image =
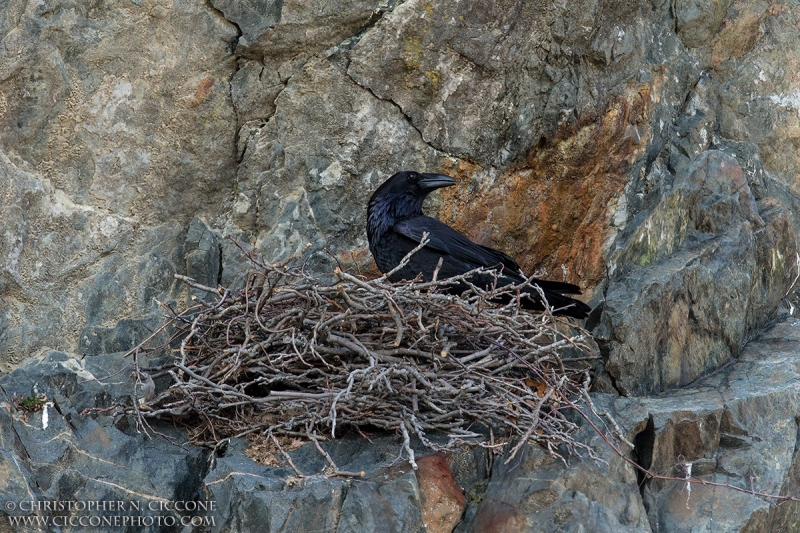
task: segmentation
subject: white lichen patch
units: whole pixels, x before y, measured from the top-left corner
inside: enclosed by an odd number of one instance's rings
[[[129,80],[117,78],[113,76],[106,76],[100,86],[87,103],[85,110],[87,120],[82,123],[83,127],[92,132],[100,134],[105,134],[110,131],[118,132],[122,129],[126,129],[125,125],[119,122],[117,115],[117,111],[120,106],[127,105],[134,107],[132,102],[133,86]]]
[[[102,235],[106,237],[110,237],[117,233],[119,229],[120,224],[117,217],[111,216],[105,216],[101,221],[99,225],[99,230]]]
[[[234,213],[235,212],[238,214],[243,214],[248,212],[252,204],[251,200],[246,194],[239,192],[233,204]]]
[[[799,89],[788,95],[771,95],[768,97],[770,101],[782,107],[791,108],[797,111],[799,118],[800,116],[800,89]]]
[[[46,402],[42,409],[42,430],[47,429],[49,422],[49,415],[48,408],[55,406],[52,402]]]
[[[78,211],[89,212],[95,211],[95,208],[91,206],[83,204],[76,204],[62,189],[54,189],[50,197],[50,209],[52,214],[58,216],[66,216],[74,213]]]
[[[337,185],[342,183],[342,175],[343,169],[341,164],[339,161],[335,161],[319,174],[320,185],[328,191],[332,185]]]
[[[91,372],[87,371],[81,362],[75,359],[68,359],[65,361],[60,361],[59,364],[65,368],[76,373],[80,377],[85,380],[90,381],[96,380],[95,376]]]

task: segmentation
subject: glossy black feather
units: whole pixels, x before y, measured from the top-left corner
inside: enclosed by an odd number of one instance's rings
[[[438,220],[422,214],[422,204],[426,196],[437,188],[454,185],[456,181],[448,176],[404,171],[394,175],[381,185],[370,198],[367,211],[367,233],[370,250],[379,269],[386,274],[394,269],[409,252],[418,246],[424,234],[428,233],[429,243],[413,255],[407,265],[390,276],[391,281],[409,280],[421,275],[423,280],[430,280],[441,257],[442,263],[438,275],[439,279],[446,279],[481,267],[497,269],[501,274],[497,281],[501,285],[524,282],[519,265],[510,257],[501,251],[474,243],[461,233]],[[591,309],[585,304],[564,294],[580,294],[580,287],[568,283],[538,279],[533,282],[542,289],[548,302],[556,313],[584,319]],[[532,289],[523,300],[525,307],[537,310],[544,309],[540,294]],[[496,279],[491,274],[474,275],[470,282],[487,288]],[[465,290],[468,286],[464,285],[455,290]]]

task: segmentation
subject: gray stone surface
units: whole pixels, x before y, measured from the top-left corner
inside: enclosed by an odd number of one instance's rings
[[[376,98],[362,89],[327,60],[313,59],[304,66],[301,73],[291,79],[276,101],[278,110],[266,125],[252,131],[246,142],[245,155],[239,168],[237,195],[230,215],[228,228],[240,228],[253,233],[255,248],[270,258],[282,258],[304,250],[308,243],[313,244],[310,253],[330,268],[332,258],[321,251],[326,246],[341,250],[341,243],[354,242],[366,249],[366,238],[363,230],[364,208],[371,192],[389,175],[386,170],[400,161],[411,169],[439,166],[442,156],[426,145],[394,105]]]
[[[10,369],[41,347],[79,348],[88,327],[117,339],[137,338],[115,330],[117,321],[157,313],[151,299],[184,301],[168,276],[214,258],[184,257],[185,230],[199,216],[221,243],[221,282],[240,280],[245,268],[237,248],[221,237],[232,236],[273,260],[310,247],[312,268],[328,268],[338,260],[370,268],[363,235],[363,205],[372,188],[399,168],[439,169],[461,179],[440,215],[481,242],[517,252],[525,269],[567,267],[571,278],[582,283],[596,302],[603,300],[607,274],[618,268],[617,254],[637,217],[665,201],[677,172],[705,150],[731,143],[753,143],[769,179],[794,188],[796,151],[788,148],[796,125],[791,80],[797,38],[776,40],[792,33],[792,4],[769,7],[765,2],[575,2],[376,2],[226,2],[169,4],[156,0],[94,9],[66,0],[53,3],[49,11],[15,0],[2,9],[3,70],[0,79],[0,149],[6,181],[2,275],[4,366]],[[157,234],[173,254],[152,262],[147,255]],[[758,199],[774,197],[794,214],[790,195],[754,195]],[[66,320],[43,325],[44,317],[55,313]],[[151,280],[134,290],[128,280]],[[776,247],[792,236],[775,235]],[[744,169],[751,157],[736,159]]]
[[[98,4],[66,0],[39,4],[25,0],[11,0],[0,5],[0,217],[4,233],[0,245],[0,289],[2,330],[0,368],[9,369],[46,347],[76,350],[88,337],[82,334],[86,327],[114,328],[120,318],[138,319],[154,310],[153,297],[163,300],[174,298],[172,272],[183,271],[182,243],[189,220],[201,212],[215,209],[230,192],[234,179],[236,122],[228,81],[236,62],[229,50],[237,35],[235,27],[202,2],[122,2]]]
[[[800,338],[800,320],[788,319],[774,325],[746,347],[734,364],[684,389],[654,398],[616,401],[615,406],[623,417],[633,408],[639,417],[642,409],[653,418],[652,452],[649,459],[652,471],[679,477],[685,475],[680,463],[691,463],[691,474],[708,481],[731,485],[768,494],[797,495],[798,429],[795,417],[800,388],[798,342]],[[644,497],[653,530],[668,532],[723,531],[794,531],[800,513],[797,502],[778,505],[757,496],[720,487],[693,485],[671,481],[652,480],[646,483]]]
[[[129,361],[117,355],[88,356],[80,360],[61,352],[50,351],[41,362],[35,361],[11,373],[0,376],[0,473],[0,504],[3,530],[10,526],[9,517],[25,517],[51,520],[49,527],[23,526],[11,528],[16,531],[67,530],[65,520],[113,518],[162,522],[180,521],[181,515],[159,506],[164,501],[202,501],[203,496],[198,490],[208,468],[208,451],[179,444],[185,441],[186,435],[167,426],[158,427],[162,433],[170,436],[175,442],[160,438],[151,440],[135,430],[135,421],[130,419],[117,420],[104,414],[85,415],[83,410],[108,408],[119,402],[130,403],[132,390]],[[50,513],[45,506],[58,502],[124,502],[123,509],[58,509]],[[41,395],[49,402],[41,410],[29,412],[19,408],[19,400]],[[161,527],[131,527],[129,522],[128,528],[144,531],[167,530]],[[99,532],[103,527],[87,528]]]
[[[614,17],[605,16],[611,6],[592,1],[575,3],[568,8],[547,2],[520,2],[512,0],[489,2],[430,2],[410,0],[399,7],[354,47],[348,72],[358,83],[380,97],[396,102],[423,136],[424,140],[441,150],[489,166],[506,166],[525,156],[542,137],[551,133],[556,124],[573,121],[589,110],[603,108],[610,98],[620,94],[632,66],[645,62],[643,41],[652,38],[652,27],[637,23],[646,16],[646,9],[614,9]],[[585,59],[579,71],[573,67]]]
[[[772,442],[780,464],[753,470],[770,490],[797,491],[799,469],[775,430],[797,401],[759,391],[757,400],[709,400],[685,415],[669,404],[713,372],[722,377],[779,340],[752,341],[773,318],[800,304],[792,289],[798,275],[797,239],[800,228],[800,92],[800,6],[796,1],[712,0],[445,1],[157,0],[106,2],[8,0],[0,4],[0,372],[8,372],[54,349],[85,356],[86,363],[129,348],[158,328],[163,304],[176,309],[204,295],[175,282],[176,272],[210,285],[239,285],[248,267],[230,236],[272,261],[304,251],[310,269],[328,269],[338,264],[374,274],[363,233],[364,203],[378,183],[396,171],[410,168],[450,173],[459,185],[433,197],[429,210],[477,241],[512,253],[528,272],[541,268],[580,284],[596,310],[588,321],[606,357],[595,382],[598,392],[629,395],[626,427],[645,436],[648,413],[653,413],[655,461],[668,469],[670,442],[692,443],[699,471],[745,479],[738,453]],[[523,463],[549,481],[537,497],[526,491],[527,478],[494,462],[498,485],[454,459],[450,463],[469,497],[460,531],[494,527],[527,531],[536,515],[554,530],[579,530],[584,519],[610,529],[647,530],[639,503],[632,503],[628,468],[611,462],[612,477],[595,482],[603,468],[581,463],[563,471],[529,453]],[[285,485],[285,471],[257,491],[260,504],[226,507],[224,527],[278,520],[306,497],[352,514],[308,516],[307,521],[347,529],[351,517],[413,529],[421,527],[419,476],[399,475],[388,485],[313,479],[306,488]],[[652,483],[644,490],[649,527],[658,531],[710,530],[717,519],[725,531],[791,530],[797,510],[791,505],[768,507],[748,496],[696,487],[686,510],[686,492]],[[32,478],[73,488],[73,474],[53,475],[23,458],[3,425],[4,468],[22,461],[9,491],[20,491]],[[141,453],[140,436],[100,419],[85,420],[127,445],[101,456],[112,463]],[[85,450],[67,423],[63,437],[41,453],[49,460],[62,448]],[[765,363],[762,382],[795,380],[775,363]],[[186,480],[200,475],[168,456],[163,464]],[[50,372],[64,377],[64,362],[52,360],[33,372]],[[374,502],[391,493],[396,517]],[[22,429],[33,450],[39,436]],[[484,488],[498,499],[480,502]],[[245,488],[225,484],[228,496]],[[726,505],[741,511],[720,516]]]
[[[199,516],[206,521],[189,531],[288,531],[313,530],[351,532],[382,531],[443,531],[423,526],[423,517],[442,516],[428,511],[425,502],[448,502],[446,494],[437,500],[431,497],[447,489],[460,492],[446,462],[427,461],[420,452],[418,472],[396,459],[402,443],[393,436],[376,435],[372,442],[356,435],[323,445],[342,470],[365,473],[364,479],[330,479],[321,474],[329,465],[312,444],[292,451],[293,462],[309,477],[297,478],[289,467],[264,467],[244,455],[244,440],[234,440],[221,457],[213,457],[210,451],[183,444],[188,435],[166,424],[155,424],[152,440],[139,431],[135,418],[107,416],[114,404],[131,405],[133,386],[129,359],[118,353],[76,358],[63,352],[50,351],[41,361],[33,361],[0,379],[0,530],[5,531],[11,516],[54,520],[63,526],[63,520],[96,517],[141,520],[142,527],[129,526],[130,531],[175,531],[170,522]],[[452,459],[459,483],[480,484],[487,472],[471,463],[476,458],[485,461],[485,455],[465,449]],[[124,509],[105,509],[102,513],[84,509],[51,511],[44,506],[54,501],[124,501]],[[203,502],[209,512],[180,513],[164,508],[163,503]],[[43,409],[28,412],[21,406],[22,400],[34,397],[48,403]],[[39,531],[33,524],[15,531]],[[450,479],[441,482],[441,467]]]
[[[197,217],[190,223],[186,239],[186,271],[187,275],[202,285],[216,289],[219,285],[221,270],[221,248],[218,238],[205,222]],[[191,305],[191,299],[202,299],[207,300],[214,297],[214,295],[196,288],[191,288],[189,292],[190,300],[186,305]]]
[[[507,464],[504,456],[497,457],[487,489],[476,509],[471,523],[465,522],[457,531],[476,533],[490,531],[527,532],[544,531],[647,532],[651,531],[646,511],[637,488],[635,471],[606,447],[602,446],[600,438],[586,430],[581,437],[597,448],[608,465],[573,458],[569,469],[538,446],[529,447]]]
[[[729,488],[681,482],[690,463],[692,477],[773,495],[798,495],[796,406],[798,401],[800,321],[785,318],[749,344],[734,363],[681,390],[645,398],[620,398],[615,395],[595,395],[596,407],[613,414],[628,439],[637,446],[632,450],[615,438],[612,442],[654,473],[680,478],[676,480],[648,480],[642,486],[632,465],[622,461],[585,423],[579,433],[583,441],[591,444],[606,464],[572,458],[569,468],[534,446],[507,465],[501,457],[496,458],[485,494],[465,514],[465,519],[455,531],[609,531],[716,532],[795,531],[800,509],[797,503],[775,504],[768,499]],[[601,428],[608,425],[595,417],[593,422]]]
[[[222,12],[226,20],[236,25],[240,33],[238,44],[241,45],[253,41],[281,21],[285,2],[281,0],[251,0],[245,1],[218,0],[210,2],[214,7]]]
[[[714,150],[707,150],[676,172],[670,189],[651,210],[629,225],[612,263],[622,270],[611,278],[606,298],[604,322],[595,334],[609,343],[608,370],[622,393],[639,395],[687,384],[737,356],[740,348],[768,322],[793,283],[797,274],[797,250],[796,237],[786,208],[777,199],[767,198],[757,203],[741,168],[733,157]]]
[[[214,205],[215,196],[232,183],[234,118],[227,81],[236,62],[228,49],[236,39],[235,28],[202,2],[125,2],[95,5],[79,1],[61,0],[44,5],[22,0],[4,1],[2,21],[3,60],[0,72],[3,111],[0,117],[1,146],[4,153],[16,155],[74,203],[103,209],[115,214],[162,221]]]
[[[2,306],[0,317],[0,368],[7,370],[37,353],[43,345],[61,349],[78,349],[94,354],[127,349],[144,338],[139,324],[152,326],[160,320],[156,299],[167,301],[176,298],[181,289],[172,274],[184,271],[183,231],[179,224],[170,222],[143,225],[134,217],[76,202],[49,180],[34,172],[24,170],[25,164],[0,154],[0,180],[4,201],[0,214],[4,237],[0,242],[3,264],[0,274],[0,299]],[[142,315],[156,313],[145,319]]]

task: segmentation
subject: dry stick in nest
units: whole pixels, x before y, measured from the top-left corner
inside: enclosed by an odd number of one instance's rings
[[[295,466],[289,454],[283,449],[275,436],[271,433],[269,433],[269,437],[272,441],[276,447],[283,456],[287,462],[296,473],[297,477],[302,478],[306,476]]]
[[[236,294],[216,289],[217,301],[173,318],[182,335],[179,352],[169,372],[174,381],[170,389],[156,396],[141,416],[200,422],[192,441],[212,445],[224,439],[258,431],[268,436],[287,435],[314,441],[322,430],[335,436],[337,427],[361,428],[370,425],[402,434],[403,450],[415,465],[411,436],[433,449],[449,449],[465,443],[495,448],[495,441],[468,429],[474,422],[543,444],[552,454],[559,456],[558,445],[572,451],[585,447],[571,438],[575,425],[564,417],[554,397],[569,396],[581,402],[582,377],[592,356],[575,361],[561,360],[560,349],[570,346],[586,351],[582,329],[567,334],[552,315],[521,312],[517,305],[496,306],[490,300],[519,288],[477,289],[462,298],[441,293],[456,281],[466,281],[470,273],[448,280],[389,284],[386,276],[368,282],[336,268],[336,282],[331,285],[286,261],[273,267],[244,252],[259,269],[248,277],[244,288]],[[449,436],[448,444],[436,444],[426,436],[435,431]],[[189,279],[183,279],[196,289],[203,287]]]
[[[318,439],[309,426],[307,429],[307,436],[314,444],[319,453],[325,457],[329,464],[335,476],[348,477],[365,477],[365,471],[355,472],[341,471],[327,452],[321,446]]]

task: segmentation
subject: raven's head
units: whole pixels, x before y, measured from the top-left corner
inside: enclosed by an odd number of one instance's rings
[[[428,194],[436,189],[454,185],[455,181],[452,177],[440,174],[420,173],[412,171],[403,171],[395,174],[383,183],[373,194],[369,203],[370,207],[376,200],[387,199],[394,203],[408,204],[408,208],[420,212],[422,203]],[[411,212],[406,214],[417,214]]]
[[[369,201],[367,211],[368,211],[367,228],[370,238],[383,233],[399,219],[404,217],[422,214],[422,204],[428,194],[436,189],[451,186],[455,184],[454,178],[442,174],[420,173],[412,171],[403,171],[395,174],[387,180],[374,192]]]

